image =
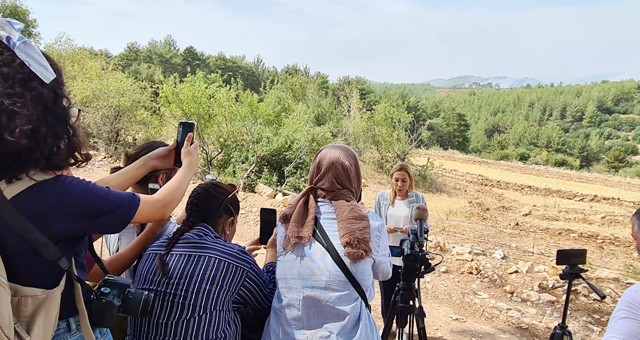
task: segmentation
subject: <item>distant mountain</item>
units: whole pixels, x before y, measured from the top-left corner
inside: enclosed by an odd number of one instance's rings
[[[493,77],[482,77],[468,75],[464,76],[461,76],[448,79],[437,78],[427,82],[435,87],[444,88],[462,88],[477,87],[486,87],[491,84],[492,87],[509,88],[513,88],[522,87],[528,85],[534,86],[538,84],[543,83],[540,80],[528,77],[524,78],[516,78],[503,76]]]

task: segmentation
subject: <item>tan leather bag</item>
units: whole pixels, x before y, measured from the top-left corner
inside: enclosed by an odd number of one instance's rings
[[[70,274],[65,274],[57,287],[50,290],[18,285],[8,281],[5,268],[0,257],[0,340],[6,340],[51,339],[56,330],[60,308],[61,296],[66,278]],[[20,180],[7,185],[4,181],[0,182],[0,190],[9,199],[38,181],[48,179],[54,176],[41,173],[31,173],[32,179],[25,176]],[[76,305],[80,315],[82,333],[86,340],[94,340],[93,332],[89,324],[87,312],[83,301],[80,284],[74,281],[74,289]],[[72,272],[76,274],[75,265],[72,261]]]

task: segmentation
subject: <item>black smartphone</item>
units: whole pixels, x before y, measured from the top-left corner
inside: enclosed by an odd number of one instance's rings
[[[556,257],[556,265],[582,265],[586,264],[587,250],[585,249],[558,249]]]
[[[184,144],[186,138],[189,133],[195,133],[196,126],[196,122],[182,120],[178,122],[177,139],[177,145],[175,150],[175,154],[174,165],[177,167],[181,167],[182,163],[181,158],[181,149],[183,148]]]
[[[160,188],[160,184],[156,183],[149,183],[148,186],[148,194],[151,195],[155,194]]]
[[[264,207],[260,209],[260,230],[259,239],[261,245],[266,245],[273,234],[277,221],[277,214],[276,209],[270,208],[264,208]]]

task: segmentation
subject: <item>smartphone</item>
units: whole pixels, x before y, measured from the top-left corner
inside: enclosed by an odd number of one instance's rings
[[[189,133],[195,133],[196,126],[196,122],[182,120],[178,122],[177,139],[177,145],[175,150],[175,154],[174,165],[177,167],[181,167],[182,163],[181,158],[181,149],[183,148],[184,144],[186,138]]]
[[[273,234],[275,227],[276,227],[277,215],[276,209],[270,208],[264,208],[264,207],[260,209],[260,232],[259,239],[261,245],[266,245]]]
[[[582,265],[586,264],[587,253],[587,249],[558,249],[556,257],[556,265]]]
[[[148,186],[148,193],[149,195],[153,195],[155,193],[160,189],[160,185],[157,183],[149,183]]]

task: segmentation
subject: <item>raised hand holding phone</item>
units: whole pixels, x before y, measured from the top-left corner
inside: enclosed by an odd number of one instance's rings
[[[177,141],[177,145],[175,151],[175,155],[174,164],[177,168],[182,166],[182,151],[185,145],[188,145],[193,142],[193,135],[188,144],[187,143],[187,137],[190,133],[195,135],[196,123],[193,121],[187,121],[183,120],[178,122]]]
[[[261,245],[266,245],[273,234],[277,221],[277,214],[276,209],[270,208],[264,208],[264,207],[260,209],[260,231],[259,240]]]

